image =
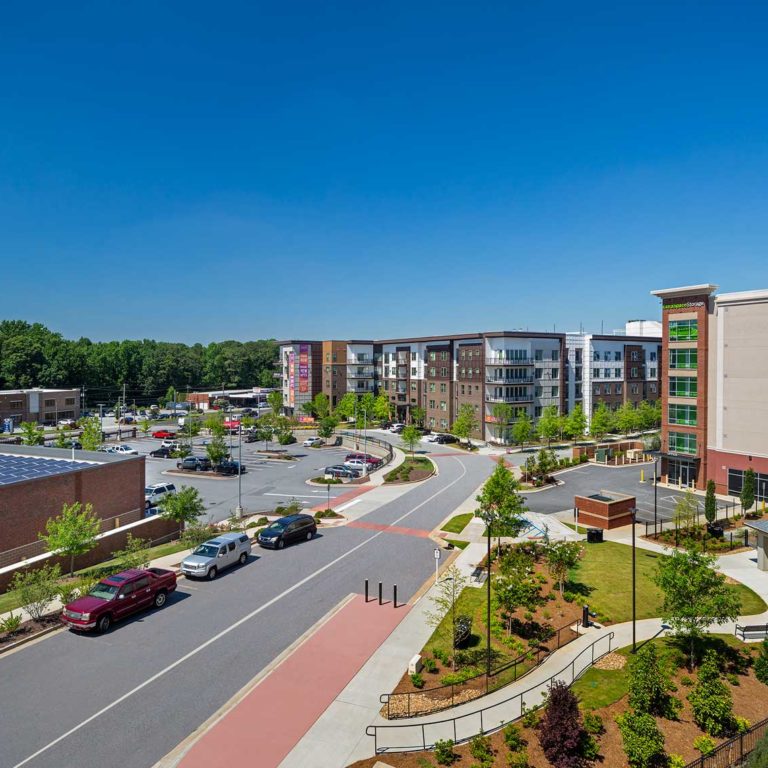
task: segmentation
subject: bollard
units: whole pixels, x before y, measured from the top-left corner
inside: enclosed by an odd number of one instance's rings
[[[367,603],[369,600],[369,580],[365,578],[365,602]]]
[[[393,588],[393,602],[394,608],[397,608],[397,585],[395,584]]]
[[[585,604],[582,611],[582,626],[587,629],[590,625],[589,610],[589,605]]]
[[[382,586],[382,582],[378,582],[378,599],[379,605],[382,605],[383,603]]]

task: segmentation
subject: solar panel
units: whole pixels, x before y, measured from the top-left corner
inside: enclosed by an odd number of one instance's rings
[[[32,479],[57,475],[79,470],[91,466],[91,462],[76,461],[51,458],[5,454],[0,454],[0,485],[8,484]]]

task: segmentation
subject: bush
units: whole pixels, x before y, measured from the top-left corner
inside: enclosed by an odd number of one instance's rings
[[[434,750],[436,762],[440,765],[450,765],[457,759],[458,755],[454,751],[454,742],[450,739],[445,740],[438,740],[435,744]]]
[[[627,712],[615,718],[622,736],[624,750],[630,765],[634,768],[651,768],[661,763],[664,757],[664,737],[659,729],[653,716],[646,713]]]
[[[0,633],[12,634],[18,630],[21,624],[22,618],[21,614],[13,614],[12,612],[4,619],[0,619]]]
[[[420,673],[415,673],[410,675],[411,682],[416,688],[421,689],[424,685],[424,679]]]
[[[10,591],[15,592],[19,603],[35,621],[41,619],[60,591],[59,581],[61,574],[59,564],[53,566],[47,565],[35,570],[25,569],[16,573],[10,585]]]
[[[693,686],[694,682],[693,679],[686,675],[685,675],[680,678],[680,683],[684,686],[689,687]]]
[[[449,664],[450,660],[449,654],[445,651],[436,647],[432,649],[432,654],[434,658],[440,661],[444,664]]]
[[[638,713],[646,713],[675,719],[679,714],[682,705],[680,701],[668,694],[673,687],[668,671],[661,665],[656,652],[656,647],[652,644],[643,646],[630,662],[628,687],[629,691],[629,705]]]
[[[184,545],[189,548],[195,547],[209,539],[213,538],[217,535],[218,531],[212,524],[206,524],[195,523],[186,527],[182,535],[181,540]]]
[[[694,748],[701,752],[702,755],[707,755],[714,751],[716,745],[714,741],[710,736],[703,735],[696,738],[693,743]]]
[[[598,715],[592,712],[588,712],[583,715],[583,722],[585,731],[589,734],[594,735],[601,735],[604,731],[604,724],[602,718]]]
[[[454,625],[454,640],[453,644],[455,648],[462,648],[470,638],[472,625],[472,617],[468,615],[462,614],[457,616]]]
[[[113,552],[113,558],[117,560],[119,564],[119,570],[138,569],[145,568],[149,565],[150,557],[147,541],[139,538],[135,538],[129,533],[127,537],[126,545],[124,549]]]
[[[697,683],[687,697],[692,705],[694,722],[709,735],[717,737],[726,735],[734,730],[733,704],[730,691],[721,679],[716,653],[710,649],[704,656],[704,660],[699,670]]]
[[[531,729],[537,728],[540,720],[540,708],[534,708],[528,709],[523,707],[522,723],[524,727]]]
[[[342,480],[338,478],[333,477],[329,478],[322,476],[317,476],[319,477],[312,478],[311,482],[322,484],[331,485],[342,484]]]
[[[761,644],[758,658],[755,660],[754,665],[755,674],[758,680],[768,686],[768,640],[764,640]]]
[[[503,729],[504,743],[511,752],[515,752],[527,745],[527,741],[524,739],[518,726],[512,723],[511,723]]]
[[[430,658],[425,658],[427,659],[423,659],[423,665],[425,670],[429,673],[433,674],[437,672],[437,665],[434,659]]]
[[[481,768],[492,767],[494,760],[494,752],[491,746],[491,738],[482,734],[478,734],[470,740],[470,752],[471,756],[480,762]]]
[[[441,679],[441,685],[458,685],[462,684],[468,680],[483,673],[478,668],[472,667],[467,667],[457,671],[443,675]]]
[[[563,599],[568,603],[572,603],[578,601],[579,595],[575,593],[566,590],[563,594]]]
[[[736,716],[734,720],[737,733],[742,734],[748,732],[751,726],[751,724],[749,720],[740,716]]]
[[[556,681],[550,686],[548,700],[545,712],[538,729],[538,738],[545,756],[553,768],[574,768],[580,764],[579,758],[582,754],[585,744],[586,731],[584,730],[576,696],[562,681]]]
[[[531,768],[529,763],[527,750],[523,749],[516,752],[512,752],[508,754],[507,759],[509,768]]]
[[[668,758],[667,768],[686,768],[687,763],[684,758],[680,755],[676,754],[671,754]]]

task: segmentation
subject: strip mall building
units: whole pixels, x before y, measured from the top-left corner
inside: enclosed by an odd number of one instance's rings
[[[751,291],[716,295],[717,285],[705,284],[652,291],[662,302],[662,354],[666,363],[662,368],[662,475],[672,482],[704,489],[709,479],[715,480],[717,492],[737,496],[741,490],[745,471],[752,467],[756,476],[756,498],[768,501],[768,290]]]

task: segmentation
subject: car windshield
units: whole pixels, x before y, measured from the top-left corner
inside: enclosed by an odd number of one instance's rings
[[[145,495],[151,495],[154,493],[154,489],[150,487],[146,487],[145,490]]]
[[[280,532],[284,530],[286,526],[285,524],[279,521],[275,521],[268,525],[266,529],[268,531],[275,531]]]
[[[218,553],[218,547],[206,544],[204,544],[199,546],[194,550],[193,555],[199,555],[209,557],[215,557]]]
[[[98,583],[87,593],[91,596],[107,600],[113,600],[120,586],[111,585],[102,583]]]

